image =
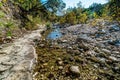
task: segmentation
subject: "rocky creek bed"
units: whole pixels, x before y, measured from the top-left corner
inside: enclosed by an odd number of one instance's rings
[[[59,38],[52,40],[45,40],[45,39],[38,41],[36,41],[37,46],[36,49],[38,57],[34,72],[34,79],[37,80],[120,80],[120,45],[119,47],[120,41],[120,27],[119,25],[115,23],[111,23],[107,24],[107,21],[102,27],[100,26],[94,26],[96,27],[91,26],[88,24],[81,24],[73,26],[70,26],[65,28],[61,28],[61,32],[63,35]],[[98,25],[103,25],[101,24],[100,24]]]

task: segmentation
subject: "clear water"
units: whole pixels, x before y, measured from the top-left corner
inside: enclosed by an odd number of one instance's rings
[[[61,33],[59,28],[55,28],[49,35],[48,33],[47,39],[56,39],[61,37],[62,35],[62,33]]]

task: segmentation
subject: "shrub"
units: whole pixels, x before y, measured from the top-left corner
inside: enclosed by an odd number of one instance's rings
[[[59,20],[60,24],[64,24],[66,21],[65,17],[60,18],[60,22]]]
[[[66,22],[73,25],[77,23],[76,21],[76,17],[74,12],[70,12],[72,13],[68,13],[66,16]]]
[[[88,18],[86,13],[82,13],[84,14],[80,14],[78,21],[78,23],[86,23],[87,19]]]

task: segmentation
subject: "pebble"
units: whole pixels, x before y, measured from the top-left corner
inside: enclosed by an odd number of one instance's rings
[[[72,72],[74,74],[80,74],[79,66],[70,66],[70,72]]]
[[[58,65],[62,65],[63,63],[63,61],[58,61]]]
[[[103,52],[106,53],[110,54],[111,52],[111,51],[106,49],[102,49]]]
[[[63,69],[63,66],[60,66],[58,67],[60,71],[61,70]]]

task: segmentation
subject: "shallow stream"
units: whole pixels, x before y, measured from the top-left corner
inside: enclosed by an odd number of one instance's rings
[[[55,26],[57,27],[53,26],[53,30],[48,34],[47,39],[56,39],[61,37],[62,35],[61,31],[60,30],[59,26]]]

